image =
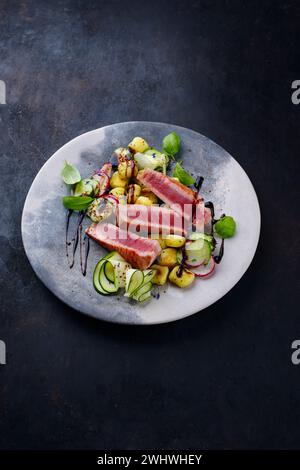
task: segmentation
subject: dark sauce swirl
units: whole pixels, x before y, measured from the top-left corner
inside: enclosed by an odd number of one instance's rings
[[[199,193],[202,187],[204,181],[204,177],[202,176],[198,176],[194,185],[196,189],[197,193]]]
[[[80,251],[80,261],[81,271],[84,276],[86,275],[88,255],[89,253],[89,239],[85,234],[82,238],[82,223],[86,215],[86,211],[80,211],[78,214],[74,232],[71,242],[68,238],[71,217],[74,212],[68,209],[66,219],[65,241],[66,251],[66,255],[70,269],[72,269],[75,263],[75,255],[77,250],[78,244]],[[71,260],[69,254],[69,248],[72,244]]]
[[[214,236],[214,226],[218,221],[220,219],[215,219],[215,211],[214,204],[210,201],[209,201],[205,203],[205,207],[209,208],[211,212],[211,231],[210,235],[212,236],[213,243],[214,249],[217,243],[216,240]],[[223,257],[224,253],[224,240],[223,238],[220,247],[219,252],[217,255],[213,255],[213,260],[214,258],[215,263],[219,264],[221,261]],[[221,218],[225,216],[225,214],[222,214]]]
[[[178,278],[182,277],[183,272],[185,265],[186,259],[187,261],[187,256],[186,252],[184,248],[182,248],[182,259],[180,263],[179,267],[176,274]]]

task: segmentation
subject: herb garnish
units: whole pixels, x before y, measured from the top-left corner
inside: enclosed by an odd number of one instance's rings
[[[69,185],[72,185],[79,182],[81,180],[81,176],[77,168],[73,165],[65,161],[64,166],[61,172],[61,176],[64,182]]]
[[[94,198],[86,196],[66,196],[61,199],[65,208],[70,209],[76,211],[81,211],[87,209],[91,202],[93,202]]]
[[[162,144],[164,153],[168,155],[173,157],[179,152],[180,148],[181,139],[180,138],[176,132],[171,132],[171,133],[164,137],[163,142]]]
[[[195,179],[185,170],[183,169],[181,165],[177,162],[172,176],[178,178],[181,183],[188,186],[192,185],[195,183]]]

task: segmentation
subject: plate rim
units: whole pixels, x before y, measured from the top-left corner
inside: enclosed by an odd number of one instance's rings
[[[21,235],[23,247],[27,258],[36,276],[47,289],[49,291],[62,302],[72,309],[81,314],[97,320],[120,325],[146,326],[159,325],[182,320],[188,317],[199,313],[217,302],[231,291],[247,272],[256,254],[260,240],[261,230],[261,213],[259,201],[256,191],[252,182],[245,170],[235,158],[225,149],[208,137],[193,129],[175,124],[159,121],[152,121],[136,120],[134,121],[122,121],[113,123],[94,129],[82,133],[74,137],[56,150],[43,164],[38,171],[32,181],[26,195],[23,206],[21,220]],[[55,292],[44,282],[36,271],[31,261],[30,256],[26,248],[26,244],[24,240],[24,216],[27,203],[31,189],[39,175],[47,165],[51,159],[55,157],[57,153],[71,145],[78,139],[98,131],[102,131],[110,127],[124,124],[128,124],[135,125],[140,124],[149,125],[162,125],[190,131],[196,135],[207,139],[232,158],[249,181],[251,187],[256,200],[259,217],[257,223],[258,228],[257,235],[252,255],[241,275],[238,275],[230,289],[216,298],[213,302],[209,302],[199,310],[190,313],[184,314],[178,317],[159,321],[147,321],[147,323],[139,323],[127,321],[121,321],[117,318],[107,319],[109,318],[101,318],[79,309],[70,304],[69,301],[61,297],[61,295]]]

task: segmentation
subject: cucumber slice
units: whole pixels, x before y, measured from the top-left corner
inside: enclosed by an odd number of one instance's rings
[[[188,239],[194,241],[200,239],[202,239],[208,241],[210,243],[212,243],[213,239],[214,238],[210,235],[204,233],[196,232],[191,232],[193,233],[189,234]]]
[[[105,262],[103,267],[105,275],[108,280],[113,283],[115,282],[115,278],[116,276],[114,267],[113,263],[109,260],[109,262]]]
[[[131,270],[131,266],[128,262],[120,260],[110,258],[109,260],[112,265],[113,265],[117,279],[118,279],[119,287],[120,287],[124,288],[126,284],[126,273],[130,268]]]
[[[139,302],[143,302],[151,298],[151,289],[150,291],[140,296],[138,300]]]
[[[214,251],[215,245],[214,239],[212,235],[207,234],[198,232],[194,232],[190,234],[189,233],[188,240],[190,241],[203,240],[207,241],[210,245],[212,251]]]
[[[99,293],[103,295],[107,295],[108,293],[104,290],[103,290],[99,280],[100,278],[100,271],[103,265],[103,259],[101,259],[97,264],[94,270],[93,277],[93,283],[95,290]]]
[[[209,261],[211,256],[212,250],[211,244],[206,240],[200,238],[193,241],[186,242],[185,249],[186,259],[185,264],[190,267],[197,267],[202,265],[202,264],[206,265]],[[177,255],[177,262],[180,264],[182,261],[182,250],[178,250]]]
[[[142,271],[135,269],[129,269],[126,273],[126,291],[125,295],[129,297],[130,296],[140,287],[142,286],[144,279],[144,275]]]
[[[107,295],[118,292],[119,285],[117,277],[115,276],[113,267],[109,261],[104,258],[102,258],[97,264],[94,271],[93,278],[93,285],[97,292],[103,295]],[[106,265],[111,265],[109,266]]]
[[[141,287],[136,290],[132,296],[132,298],[136,300],[141,301],[140,298],[144,296],[145,294],[149,294],[149,296],[151,295],[152,283],[150,282],[144,283]]]
[[[154,148],[151,148],[143,152],[144,154],[152,156],[154,154],[158,156],[161,156],[162,154],[163,153],[158,150]]]
[[[185,250],[189,251],[190,250],[198,251],[199,250],[207,249],[208,248],[203,248],[207,245],[209,245],[209,243],[208,241],[203,239],[204,238],[199,238],[193,241],[188,241],[185,246]]]
[[[113,260],[125,261],[125,260],[117,251],[113,251],[111,252],[110,252],[106,255],[105,255],[103,259],[109,259],[110,261]]]
[[[101,286],[102,290],[109,294],[115,293],[117,292],[119,288],[118,281],[117,277],[116,277],[114,269],[109,260],[103,260],[103,263],[100,268],[99,277],[99,283]],[[111,281],[107,275],[107,271],[111,275],[113,272],[113,280]],[[111,268],[109,268],[105,265],[111,264]]]
[[[150,269],[149,270],[145,270],[143,271],[144,277],[143,285],[144,284],[152,281],[155,276],[155,271]]]
[[[125,261],[123,257],[118,253],[118,252],[114,251],[109,253],[100,260],[97,264],[94,271],[93,279],[93,283],[96,290],[100,293],[105,295],[117,292],[120,287],[125,287],[126,279],[126,272],[131,269],[131,265]]]
[[[207,264],[210,260],[212,249],[210,244],[207,240],[201,239],[197,239],[197,240],[185,243],[185,250],[187,257],[186,265],[187,264],[191,266],[196,266],[202,264]]]
[[[196,267],[202,265],[206,260],[206,255],[204,258],[201,250],[189,250],[191,251],[186,251],[187,257],[185,263],[188,266],[192,267]]]
[[[190,250],[190,252],[188,251],[185,252],[186,257],[185,262],[186,265],[190,267],[195,267],[199,266],[203,264],[203,260],[202,251],[198,250]],[[177,251],[177,261],[180,265],[181,264],[183,255],[182,254],[182,250]]]
[[[151,296],[152,282],[151,282],[155,275],[155,271],[150,269],[142,271],[135,269],[129,269],[126,274],[126,291],[125,296],[130,297],[138,301],[145,301]]]

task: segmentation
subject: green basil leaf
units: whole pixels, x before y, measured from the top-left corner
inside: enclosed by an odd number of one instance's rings
[[[187,172],[183,169],[181,165],[177,162],[172,176],[178,178],[181,183],[188,186],[192,185],[195,183],[195,179]]]
[[[181,139],[180,138],[176,132],[171,132],[171,133],[164,137],[162,147],[163,145],[163,152],[167,154],[173,156],[177,154],[179,152],[180,148]]]
[[[72,185],[79,182],[81,180],[81,176],[77,168],[71,164],[66,161],[65,160],[64,165],[64,166],[61,172],[61,176],[64,182],[69,185]]]
[[[61,199],[65,208],[77,211],[81,211],[87,209],[91,202],[93,202],[94,198],[85,196],[80,197],[72,196],[66,196]]]

